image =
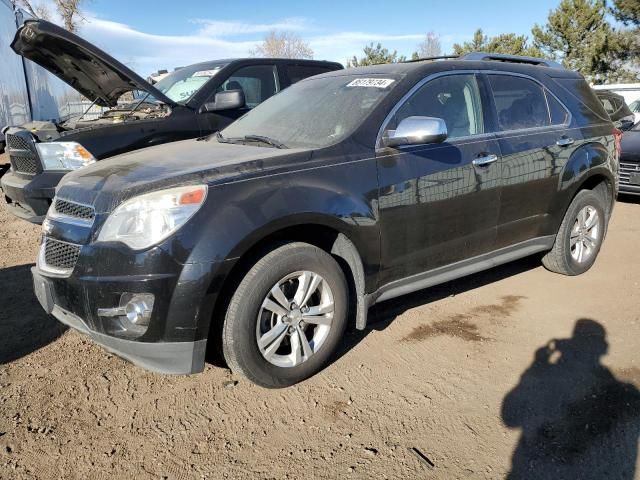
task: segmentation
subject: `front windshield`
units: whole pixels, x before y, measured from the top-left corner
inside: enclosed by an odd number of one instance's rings
[[[398,84],[398,77],[393,75],[371,75],[367,77],[352,75],[340,75],[307,80],[297,83],[259,105],[250,112],[225,129],[221,133],[225,139],[242,138],[249,136],[260,136],[270,138],[290,148],[321,148],[335,143],[352,133],[366,118],[380,102]]]
[[[191,99],[197,92],[223,68],[227,64],[221,63],[212,63],[210,64],[200,64],[182,68],[170,74],[155,84],[155,88],[162,92],[170,99],[178,103],[185,103]]]

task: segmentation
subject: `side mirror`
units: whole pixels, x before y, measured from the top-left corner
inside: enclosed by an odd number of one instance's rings
[[[415,145],[437,143],[443,143],[447,138],[448,134],[446,125],[443,119],[431,117],[417,116],[412,116],[404,119],[400,122],[396,129],[388,131],[388,135],[383,140],[383,145],[390,147],[395,147],[407,145]]]
[[[229,110],[241,108],[245,106],[245,96],[243,90],[230,90],[228,91],[220,92],[215,94],[214,102],[208,102],[203,105],[202,111],[209,112]]]

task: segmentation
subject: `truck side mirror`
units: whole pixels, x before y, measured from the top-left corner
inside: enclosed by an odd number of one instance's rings
[[[217,93],[215,94],[214,101],[205,103],[200,111],[209,112],[231,110],[241,108],[245,106],[245,96],[243,90],[230,90]]]

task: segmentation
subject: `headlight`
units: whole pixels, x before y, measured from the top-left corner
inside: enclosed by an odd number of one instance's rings
[[[173,188],[141,195],[128,200],[120,205],[109,215],[98,236],[98,242],[117,241],[121,242],[136,250],[145,249],[162,241],[184,225],[200,208],[206,199],[207,187],[203,185]]]
[[[36,147],[45,170],[75,170],[96,161],[92,154],[81,145],[75,142],[50,142],[48,143],[37,143]]]

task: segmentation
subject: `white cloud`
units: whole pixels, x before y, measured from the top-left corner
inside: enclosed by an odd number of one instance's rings
[[[288,18],[277,22],[255,24],[236,21],[217,21],[205,19],[196,19],[189,22],[194,25],[193,33],[185,35],[169,35],[143,32],[127,24],[104,19],[87,12],[86,21],[81,24],[79,34],[144,76],[159,69],[168,69],[208,60],[248,56],[256,44],[260,43],[265,33],[275,29],[297,32],[314,49],[314,58],[338,61],[344,63],[354,55],[362,56],[362,48],[368,44],[380,42],[391,50],[397,49],[400,54],[409,55],[424,37],[424,33],[383,34],[370,32],[351,31],[328,34],[323,33],[305,18]],[[448,51],[447,43],[461,40],[442,36],[443,46]]]
[[[281,30],[297,32],[307,30],[308,32],[309,26],[305,18],[289,18],[276,23],[256,24],[247,23],[236,21],[218,21],[206,19],[200,19],[192,20],[192,23],[202,26],[198,33],[200,35],[215,37],[222,37],[261,33],[266,33],[273,30]]]

